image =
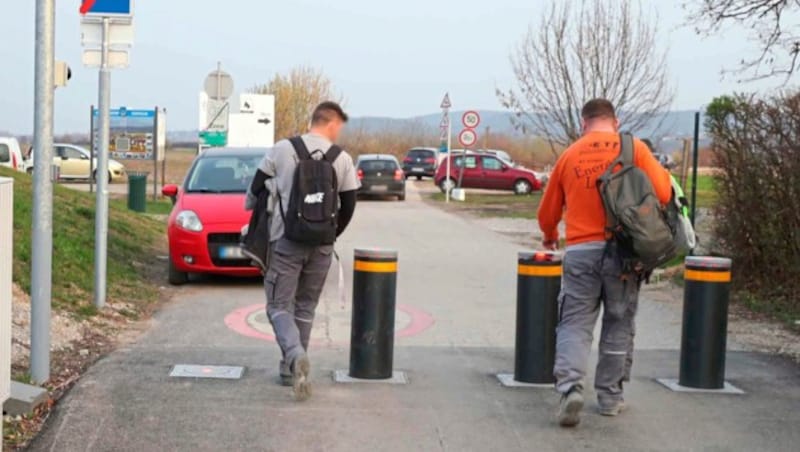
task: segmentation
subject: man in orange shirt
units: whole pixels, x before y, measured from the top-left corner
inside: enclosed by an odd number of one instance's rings
[[[623,381],[628,381],[633,350],[634,322],[641,280],[638,274],[624,275],[615,243],[606,240],[606,213],[597,186],[597,180],[620,154],[619,122],[612,103],[604,99],[594,99],[585,104],[581,112],[584,135],[562,154],[553,170],[538,212],[539,225],[544,235],[544,247],[555,251],[559,242],[558,226],[563,217],[566,224],[566,250],[563,261],[562,289],[559,298],[559,324],[557,328],[556,362],[554,371],[557,389],[562,395],[558,419],[561,426],[576,426],[580,421],[580,413],[583,407],[583,392],[593,334],[601,303],[603,307],[603,322],[599,348],[599,360],[595,377],[595,387],[600,415],[615,416],[624,408]],[[670,175],[657,161],[643,142],[634,140],[634,164],[645,172],[653,184],[656,195],[663,205],[670,201],[671,194]]]

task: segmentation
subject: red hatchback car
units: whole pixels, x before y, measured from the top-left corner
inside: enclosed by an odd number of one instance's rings
[[[451,161],[449,178],[447,174],[447,159],[440,163],[434,181],[444,193],[458,186],[458,182],[460,177],[462,188],[475,188],[497,190],[508,190],[520,195],[530,194],[531,192],[541,190],[542,185],[533,171],[520,167],[516,167],[512,164],[496,157],[492,154],[470,153],[455,153],[450,156]]]
[[[163,187],[163,194],[174,199],[174,206],[168,222],[169,258],[168,280],[171,284],[178,285],[186,283],[190,273],[206,273],[239,276],[255,276],[261,273],[242,253],[239,245],[242,226],[249,224],[250,212],[244,210],[246,191],[266,149],[213,148],[205,151],[195,159],[182,187],[167,185]]]

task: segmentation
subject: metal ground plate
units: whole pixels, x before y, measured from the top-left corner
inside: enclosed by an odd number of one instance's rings
[[[243,376],[244,371],[244,367],[238,366],[221,366],[199,365],[192,365],[180,364],[173,367],[169,375],[170,377],[189,378],[202,378],[215,379],[238,380]]]
[[[710,394],[737,395],[743,395],[745,392],[727,382],[724,383],[724,387],[721,389],[702,389],[685,387],[680,385],[678,379],[673,379],[661,378],[656,380],[657,382],[674,392]]]
[[[392,377],[388,379],[372,380],[374,379],[363,379],[353,378],[348,375],[350,371],[346,370],[335,370],[333,373],[333,379],[335,383],[350,384],[359,384],[363,383],[368,384],[380,384],[401,385],[405,385],[409,383],[406,373],[402,371],[393,371]]]
[[[504,387],[515,388],[547,389],[554,389],[554,383],[536,384],[520,382],[515,380],[513,374],[501,373],[496,375],[497,378]]]

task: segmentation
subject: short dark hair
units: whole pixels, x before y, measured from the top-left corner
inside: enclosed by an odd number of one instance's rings
[[[581,113],[582,119],[587,120],[601,118],[613,119],[616,118],[616,114],[614,106],[609,100],[600,98],[589,100],[583,107]]]
[[[349,118],[342,108],[338,103],[331,101],[326,101],[319,104],[314,110],[311,121],[312,125],[325,125],[331,122],[337,117],[343,122],[347,122]]]

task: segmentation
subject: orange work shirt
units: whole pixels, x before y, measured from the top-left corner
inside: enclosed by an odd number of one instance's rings
[[[546,241],[557,241],[559,237],[558,227],[563,215],[566,225],[567,246],[588,242],[605,241],[606,213],[597,186],[597,180],[618,156],[620,151],[619,134],[611,132],[589,132],[569,147],[559,158],[552,172],[538,211],[538,221]],[[663,168],[643,142],[635,138],[634,143],[634,165],[640,168],[646,173],[653,184],[656,195],[663,205],[671,200],[671,179],[667,170]]]

